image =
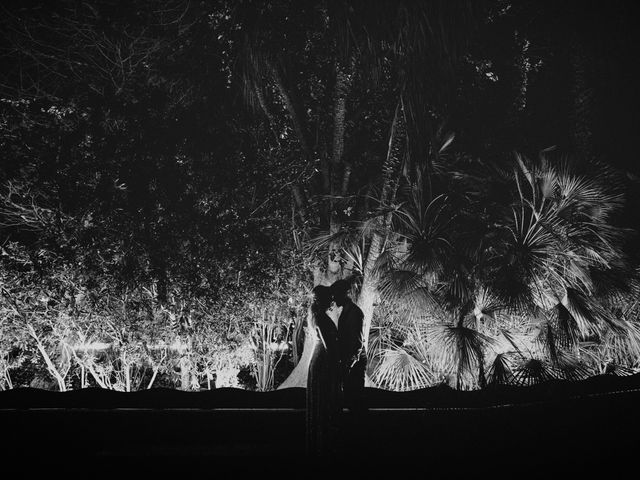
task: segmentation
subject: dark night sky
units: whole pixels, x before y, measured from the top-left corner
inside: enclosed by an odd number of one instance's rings
[[[640,175],[640,161],[638,157],[638,127],[640,123],[640,95],[637,78],[640,55],[640,9],[635,1],[600,1],[539,2],[550,12],[560,8],[554,28],[560,33],[568,34],[571,29],[575,29],[582,44],[590,57],[591,79],[594,90],[594,126],[596,151],[601,153],[612,163]],[[557,72],[558,81],[562,81],[561,72]],[[554,14],[544,16],[554,21]],[[557,5],[568,5],[564,10]]]
[[[532,39],[532,44],[555,44],[551,47],[557,49],[574,33],[590,56],[591,69],[590,78],[594,91],[595,108],[594,115],[595,149],[614,164],[640,175],[640,162],[637,158],[637,133],[640,122],[640,94],[637,81],[638,63],[640,56],[640,2],[629,0],[515,0],[504,4],[511,4],[516,20]],[[567,127],[563,109],[567,91],[557,86],[567,81],[566,58],[559,54],[551,71],[540,81],[538,90],[533,86],[529,102],[532,107],[534,118],[529,126],[534,135],[539,136],[532,143],[542,146],[547,143],[562,143],[560,130]],[[34,1],[4,2],[5,8],[24,10],[29,5],[37,6],[36,10],[41,11],[42,6],[51,7],[51,2]]]

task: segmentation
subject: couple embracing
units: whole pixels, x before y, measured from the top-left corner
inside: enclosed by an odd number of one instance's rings
[[[316,286],[313,291],[309,331],[315,338],[315,344],[309,367],[307,383],[307,413],[308,451],[313,454],[329,453],[336,447],[335,442],[340,423],[340,413],[345,405],[353,414],[360,414],[364,408],[363,400],[366,359],[363,338],[363,312],[349,297],[350,283],[345,280],[339,280],[330,286]]]

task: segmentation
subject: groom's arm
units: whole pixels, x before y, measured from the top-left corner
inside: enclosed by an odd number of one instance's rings
[[[364,316],[362,312],[359,308],[355,308],[352,313],[352,317],[349,323],[349,331],[350,345],[349,352],[351,352],[349,359],[349,363],[348,367],[351,368],[361,357],[364,353],[363,328],[363,322]]]

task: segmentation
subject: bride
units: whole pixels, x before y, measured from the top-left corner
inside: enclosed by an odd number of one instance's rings
[[[331,453],[331,445],[335,446],[336,435],[342,400],[340,384],[340,360],[338,340],[338,322],[342,308],[333,303],[330,286],[316,286],[313,290],[313,302],[310,309],[308,332],[314,337],[314,345],[308,372],[306,398],[307,452],[313,455],[319,455]]]

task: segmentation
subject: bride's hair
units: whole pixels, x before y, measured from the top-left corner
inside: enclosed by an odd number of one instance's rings
[[[324,312],[328,309],[330,305],[332,300],[331,290],[329,286],[324,286],[318,285],[313,290],[313,302],[311,308],[313,313],[316,314]]]
[[[335,300],[338,306],[342,306],[344,305],[351,287],[351,284],[349,280],[341,279],[333,283],[330,288],[333,300]]]

